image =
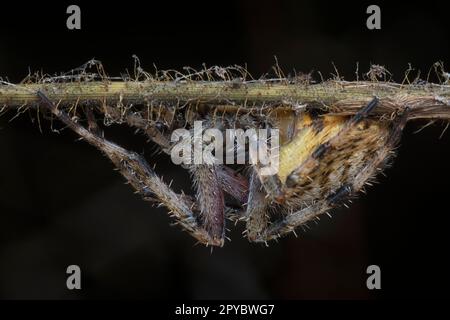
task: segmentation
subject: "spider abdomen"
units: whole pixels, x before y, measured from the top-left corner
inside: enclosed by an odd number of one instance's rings
[[[288,206],[297,209],[302,207],[304,203],[309,203],[330,197],[344,185],[353,185],[358,175],[380,151],[385,153],[386,141],[389,135],[389,123],[366,119],[355,125],[348,127],[348,117],[324,115],[325,116],[311,120],[309,116],[299,118],[296,132],[291,141],[280,148],[280,168],[278,176],[283,187],[285,201]],[[345,131],[345,136],[339,136]]]

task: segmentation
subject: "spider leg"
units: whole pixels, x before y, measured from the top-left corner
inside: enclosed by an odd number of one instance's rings
[[[202,224],[210,236],[219,241],[224,238],[225,230],[224,201],[224,195],[218,178],[217,171],[214,165],[201,164],[199,165],[193,165],[189,167],[192,174],[197,191],[196,198],[197,196],[197,202],[200,208],[200,216],[202,220]]]
[[[162,132],[161,127],[165,125],[161,122],[152,120],[144,119],[140,114],[129,112],[122,116],[121,111],[118,109],[105,105],[99,110],[106,115],[115,119],[119,119],[123,118],[123,121],[127,123],[129,126],[143,131],[149,139],[159,146],[164,153],[169,153],[170,145],[170,141],[169,137]]]
[[[219,181],[220,185],[224,192],[230,195],[241,203],[245,203],[247,201],[248,191],[248,184],[247,179],[230,168],[222,165],[215,165],[214,168],[215,173],[214,174]],[[163,152],[170,155],[172,146],[170,141],[170,137],[164,134],[158,127],[158,122],[146,120],[137,114],[130,113],[130,114],[125,115],[124,120],[130,126],[142,130],[150,140],[159,146]],[[103,108],[106,113],[110,116],[117,119],[121,117],[120,111],[114,108],[105,105]],[[192,165],[184,167],[189,170],[195,175],[196,168]],[[204,172],[198,172],[199,177],[195,180],[204,181],[200,178],[204,175]],[[220,198],[215,200],[220,201]]]
[[[269,201],[266,196],[266,194],[258,176],[258,174],[254,171],[251,176],[250,181],[250,186],[247,207],[245,216],[246,220],[246,235],[249,241],[254,241],[258,239],[267,227],[268,223],[267,209],[268,207]]]
[[[145,197],[156,197],[169,211],[181,226],[200,242],[209,245],[222,246],[224,242],[223,238],[218,238],[211,235],[202,225],[192,211],[193,204],[184,197],[177,194],[166,184],[160,179],[144,158],[135,152],[131,152],[119,146],[88,130],[84,127],[72,120],[67,113],[58,109],[40,90],[36,93],[46,108],[56,117],[82,138],[105,154],[113,163],[118,168],[120,172],[141,195]]]
[[[197,199],[196,203],[202,220],[202,224],[207,231],[213,238],[220,239],[224,238],[225,224],[225,220],[224,216],[225,212],[223,191],[227,192],[240,201],[245,198],[247,191],[243,182],[245,178],[239,175],[232,170],[223,166],[191,165],[185,167],[190,171],[194,179],[197,191]],[[126,123],[130,126],[143,130],[149,139],[158,145],[165,154],[170,154],[171,146],[170,138],[159,129],[157,122],[150,122],[144,119],[139,114],[131,113],[124,116]],[[115,117],[120,117],[119,110],[109,107],[105,110],[111,115]]]
[[[352,182],[347,183],[343,185],[325,199],[321,199],[314,203],[300,210],[287,215],[283,218],[271,224],[258,238],[253,241],[258,242],[264,242],[275,239],[295,230],[295,228],[305,223],[330,210],[346,199],[352,196],[361,190],[368,181],[375,176],[377,172],[383,168],[390,157],[394,154],[393,150],[399,141],[402,132],[408,117],[408,108],[407,110],[393,122],[383,146],[376,151],[371,161],[358,172]]]
[[[234,170],[226,166],[222,165],[215,165],[216,169],[217,177],[220,183],[221,187],[225,193],[231,196],[235,199],[241,204],[248,202],[249,190],[249,183],[246,177],[238,173]]]

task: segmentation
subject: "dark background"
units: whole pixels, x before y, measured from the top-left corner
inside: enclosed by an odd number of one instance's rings
[[[448,256],[450,132],[439,137],[445,125],[438,123],[414,134],[424,123],[412,123],[407,127],[395,164],[370,192],[356,201],[350,209],[337,210],[332,219],[325,219],[298,238],[287,237],[267,248],[246,242],[240,235],[242,228],[234,228],[230,235],[233,241],[211,253],[177,228],[169,226],[170,220],[163,209],[155,209],[135,195],[105,157],[84,142],[75,142],[75,136],[66,130],[60,135],[50,132],[48,122],[42,122],[43,134],[27,114],[11,122],[12,113],[0,119],[0,298],[21,298],[236,298],[310,299],[315,298],[409,298],[448,297],[446,290],[450,284]],[[32,70],[52,74],[72,69],[93,58],[101,60],[110,76],[133,69],[133,54],[138,55],[144,68],[152,72],[154,63],[161,69],[180,69],[185,66],[246,64],[252,74],[259,75],[270,70],[276,56],[282,69],[308,72],[318,69],[328,78],[334,70],[332,61],[346,80],[354,80],[357,61],[362,74],[374,63],[386,66],[396,81],[401,81],[409,63],[426,74],[435,61],[442,61],[449,65],[449,18],[442,2],[379,4],[382,12],[382,30],[369,31],[366,27],[368,1],[355,4],[339,1],[236,1],[222,2],[100,2],[60,1],[47,4],[14,2],[0,4],[0,75],[18,83]],[[144,139],[119,128],[109,132],[115,141],[145,154],[163,176],[177,178],[177,188],[190,186],[188,175],[173,167],[167,157],[151,157],[154,146],[143,144]],[[366,289],[366,267],[371,264],[380,265],[382,273],[382,290],[375,292]],[[82,291],[66,290],[66,266],[76,264],[82,268]],[[66,8],[70,3],[81,6],[82,30],[66,30]]]

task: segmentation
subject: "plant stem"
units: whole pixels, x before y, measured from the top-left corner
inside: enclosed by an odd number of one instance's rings
[[[293,106],[304,105],[328,109],[329,111],[344,114],[353,114],[363,105],[376,96],[380,99],[380,107],[376,109],[377,114],[388,114],[401,110],[406,107],[410,108],[410,119],[419,118],[436,119],[450,119],[450,86],[433,84],[414,85],[410,84],[405,85],[387,82],[363,82],[329,81],[319,84],[290,84],[285,81],[272,81],[257,80],[244,82],[222,81],[188,81],[184,82],[164,81],[109,81],[29,84],[11,85],[0,85],[0,106],[6,106],[8,109],[36,105],[39,100],[36,94],[38,90],[42,91],[53,101],[63,106],[78,104],[100,104],[105,103],[109,105],[128,104],[141,104],[146,105],[153,103],[168,105],[190,103],[202,103],[212,106],[221,104],[232,105],[242,108],[265,105],[284,104]]]

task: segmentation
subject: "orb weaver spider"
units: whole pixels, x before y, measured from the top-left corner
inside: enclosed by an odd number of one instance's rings
[[[296,228],[328,212],[364,189],[379,171],[383,170],[391,159],[407,120],[408,108],[387,122],[370,119],[369,115],[377,106],[379,101],[376,96],[352,116],[320,115],[305,111],[299,113],[273,112],[264,116],[264,120],[258,119],[256,115],[222,118],[221,131],[231,126],[244,128],[254,125],[279,127],[282,144],[279,151],[279,170],[276,175],[261,176],[257,167],[251,166],[240,172],[224,165],[191,165],[186,168],[191,172],[196,188],[196,197],[175,193],[156,173],[142,156],[105,139],[99,132],[92,111],[86,110],[89,127],[84,127],[53,103],[42,91],[37,91],[41,105],[49,111],[80,137],[104,153],[133,187],[145,199],[155,201],[166,208],[178,224],[202,244],[223,247],[225,239],[225,222],[227,218],[245,222],[246,226],[244,233],[249,241],[266,243],[291,232],[295,233]],[[146,133],[166,152],[171,149],[170,143],[161,121],[145,127]],[[225,199],[225,194],[239,203],[238,211]],[[128,125],[143,128],[136,119],[128,118]],[[198,117],[209,119],[210,113]]]

